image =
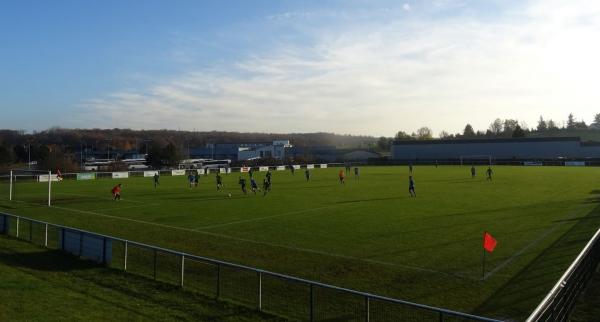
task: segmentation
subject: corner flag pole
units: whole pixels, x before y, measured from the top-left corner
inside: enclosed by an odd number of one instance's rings
[[[486,232],[485,231],[483,235],[482,246],[482,280],[486,279],[485,278],[485,253],[486,251],[484,246],[485,242],[485,236]]]

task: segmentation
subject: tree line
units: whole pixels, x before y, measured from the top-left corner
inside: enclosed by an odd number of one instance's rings
[[[147,154],[149,163],[153,165],[161,164],[170,165],[175,158],[181,158],[186,155],[189,148],[203,147],[210,143],[235,143],[268,142],[276,140],[289,140],[294,146],[334,146],[341,149],[350,148],[358,148],[371,149],[376,147],[377,138],[371,136],[345,135],[330,133],[253,133],[210,131],[139,130],[123,129],[67,129],[55,127],[43,131],[28,133],[24,131],[6,130],[0,130],[0,167],[5,167],[10,164],[19,163],[25,163],[30,160],[38,162],[39,167],[51,169],[57,168],[56,163],[61,159],[66,160],[61,169],[75,168],[79,166],[82,151],[89,154],[104,152],[109,156],[119,151],[137,151],[142,154]]]

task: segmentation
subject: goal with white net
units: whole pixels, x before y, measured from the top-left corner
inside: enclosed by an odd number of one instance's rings
[[[8,184],[8,200],[12,202],[20,202],[32,204],[42,204],[51,206],[52,198],[52,186],[53,182],[59,181],[60,177],[50,171],[36,170],[9,170],[8,178],[4,177],[2,180],[4,184]]]

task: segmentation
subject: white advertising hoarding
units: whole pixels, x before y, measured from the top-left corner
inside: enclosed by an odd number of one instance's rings
[[[144,171],[144,177],[153,177],[156,173],[157,175],[159,171]]]
[[[127,172],[113,172],[112,174],[112,178],[115,179],[120,179],[129,178],[129,173]]]
[[[171,173],[172,176],[184,176],[186,173],[186,171],[184,170],[172,170]]]

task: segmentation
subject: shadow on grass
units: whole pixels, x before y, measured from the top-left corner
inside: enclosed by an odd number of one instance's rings
[[[600,204],[583,217],[573,218],[567,221],[576,221],[575,225],[541,253],[529,264],[475,310],[474,313],[506,319],[523,320],[528,316],[550,290],[553,286],[598,228],[600,224]]]
[[[34,252],[16,252],[5,247],[0,247],[0,263],[15,267],[28,268],[40,271],[57,272],[65,272],[95,268],[100,267],[93,262],[80,260],[73,256],[69,255],[57,250],[42,250]]]
[[[1,236],[5,240],[0,248],[0,263],[14,268],[32,275],[39,279],[75,293],[81,294],[97,301],[105,303],[107,307],[117,308],[128,312],[136,319],[150,320],[161,319],[144,308],[148,305],[169,315],[174,320],[213,321],[282,321],[283,319],[247,308],[207,297],[195,292],[183,290],[179,286],[151,280],[143,277],[113,269],[54,250],[46,250],[11,237]],[[136,298],[136,303],[123,302],[124,298]],[[90,285],[96,286],[90,289]]]

